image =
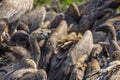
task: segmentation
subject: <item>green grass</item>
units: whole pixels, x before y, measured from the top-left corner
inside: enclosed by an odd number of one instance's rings
[[[60,0],[60,1],[62,8],[68,8],[71,3],[73,2],[77,4],[79,4],[85,0]]]
[[[59,1],[61,5],[62,10],[64,10],[69,7],[69,5],[73,2],[77,4],[79,4],[84,1],[86,0],[59,0]],[[54,1],[52,0],[35,0],[34,3],[35,8],[37,6],[39,6],[45,4],[47,4],[52,5],[51,1]]]
[[[45,4],[49,4],[50,2],[50,0],[34,0],[34,5],[37,6]]]

